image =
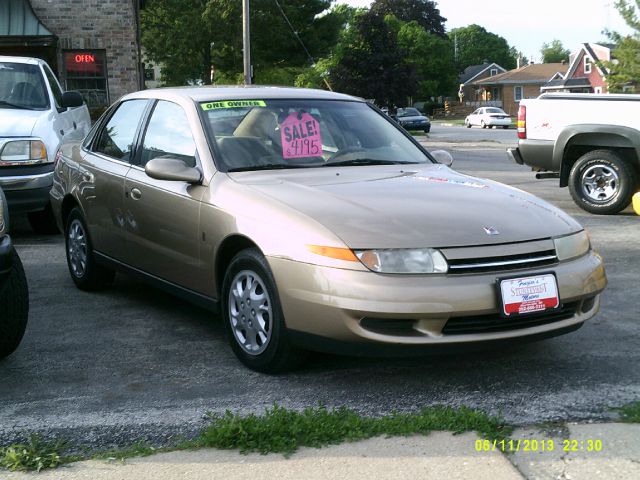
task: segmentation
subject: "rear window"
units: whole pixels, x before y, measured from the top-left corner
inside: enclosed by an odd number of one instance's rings
[[[0,108],[15,109],[44,110],[49,108],[49,101],[42,73],[38,65],[8,62],[0,62]]]

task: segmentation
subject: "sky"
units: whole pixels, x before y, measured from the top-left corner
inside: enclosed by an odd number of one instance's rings
[[[447,31],[475,23],[489,31],[505,38],[507,42],[535,62],[541,61],[540,49],[543,43],[549,43],[555,39],[560,40],[565,48],[571,51],[577,50],[581,43],[588,42],[598,43],[608,39],[601,31],[607,29],[617,31],[624,34],[632,33],[614,7],[614,0],[440,0],[436,2],[442,16],[448,20],[444,24]],[[371,4],[371,0],[338,0],[337,3],[346,3],[353,6],[366,7]]]

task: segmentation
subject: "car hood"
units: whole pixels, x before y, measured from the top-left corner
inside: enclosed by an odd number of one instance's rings
[[[18,109],[0,108],[0,137],[10,137],[31,136],[36,123],[41,116],[47,115],[47,111]]]
[[[439,164],[424,165],[317,168],[298,170],[229,173],[231,178],[246,188],[253,189],[285,208],[294,209],[322,224],[340,238],[351,248],[399,248],[485,245],[525,241],[569,234],[583,229],[578,223],[562,211],[540,199],[520,190],[498,183],[461,174]],[[497,230],[500,234],[489,235],[484,229]]]

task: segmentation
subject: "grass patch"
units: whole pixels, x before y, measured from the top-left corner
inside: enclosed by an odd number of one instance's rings
[[[60,452],[64,449],[64,445],[61,441],[52,443],[42,441],[41,437],[37,435],[31,435],[27,443],[21,444],[14,444],[4,448],[0,448],[0,466],[12,471],[27,471],[34,470],[39,472],[44,469],[56,468],[63,463],[70,461],[68,457],[63,457]]]
[[[101,452],[93,457],[95,459],[124,462],[127,458],[140,457],[145,457],[161,452],[171,450],[168,448],[157,448],[152,446],[145,442],[141,441],[133,444],[133,445],[123,448],[109,450]]]
[[[502,421],[478,411],[463,407],[453,408],[441,406],[426,408],[416,413],[398,413],[378,418],[364,417],[346,408],[329,410],[323,407],[308,408],[300,412],[288,410],[275,405],[262,416],[251,415],[244,417],[228,412],[223,416],[210,415],[211,424],[203,431],[199,439],[194,442],[197,446],[224,449],[238,449],[242,452],[281,453],[288,457],[300,447],[321,447],[346,441],[354,441],[382,435],[391,436],[406,436],[414,434],[426,434],[438,430],[457,432],[476,431],[485,438],[505,440],[511,431]]]
[[[621,418],[622,416],[622,421],[629,423],[640,423],[640,401],[626,405],[620,408]]]

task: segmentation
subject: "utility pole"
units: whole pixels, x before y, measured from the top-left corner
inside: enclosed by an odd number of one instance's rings
[[[243,0],[243,56],[244,84],[249,86],[252,82],[250,52],[250,31],[249,8],[249,0]]]

